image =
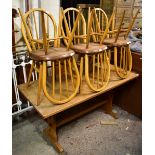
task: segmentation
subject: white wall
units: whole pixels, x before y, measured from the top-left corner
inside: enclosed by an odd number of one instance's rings
[[[58,27],[59,19],[59,12],[60,4],[60,0],[39,0],[39,5],[38,6],[48,11],[49,11],[49,13],[53,15],[54,18],[57,25]],[[50,37],[54,38],[53,37],[54,35],[53,31],[53,28],[51,23],[49,23],[50,30],[49,31]]]
[[[60,4],[60,0],[39,0],[41,3],[41,7],[48,11],[53,15],[57,25],[58,25],[59,21],[59,12]]]

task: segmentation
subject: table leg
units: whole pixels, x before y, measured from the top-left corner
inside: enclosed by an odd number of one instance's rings
[[[105,111],[105,113],[110,115],[116,119],[118,119],[117,113],[113,112],[112,109],[112,105],[113,95],[111,95],[108,97],[108,101],[100,107]]]
[[[56,131],[56,122],[54,117],[51,117],[47,119],[47,122],[49,126],[48,128],[44,129],[44,134],[48,136],[49,137],[51,142],[57,151],[60,153],[64,151],[60,144],[58,142],[58,137]]]

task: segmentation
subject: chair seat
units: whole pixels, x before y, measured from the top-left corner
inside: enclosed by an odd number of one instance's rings
[[[131,42],[128,40],[118,39],[116,43],[115,40],[115,38],[108,38],[104,40],[104,44],[110,46],[116,46],[120,47],[121,46],[126,46],[130,44]]]
[[[40,49],[35,52],[29,53],[29,55],[32,60],[41,61],[47,61],[58,60],[67,58],[72,56],[76,53],[72,50],[68,50],[67,52],[67,49],[62,47],[58,48],[57,48],[51,47],[53,48],[49,48],[47,53],[46,55],[44,49]]]
[[[88,54],[99,53],[107,49],[107,46],[105,45],[101,45],[98,43],[89,43],[89,46],[86,50],[86,44],[78,44],[73,46],[72,48],[75,52],[83,54]]]

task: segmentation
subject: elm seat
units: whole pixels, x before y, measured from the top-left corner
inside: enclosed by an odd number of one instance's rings
[[[83,54],[92,54],[99,53],[106,50],[107,48],[107,46],[105,45],[101,45],[97,43],[89,43],[89,47],[87,48],[86,49],[86,44],[78,44],[73,46],[72,48],[75,52]]]
[[[49,48],[47,52],[47,53],[46,55],[44,49],[36,50],[38,51],[29,53],[29,55],[32,60],[41,61],[49,61],[49,60],[51,61],[64,59],[74,56],[75,52],[72,50],[70,50],[66,51],[66,48],[60,47],[61,48],[56,48],[52,47],[54,48]]]
[[[120,47],[129,45],[131,42],[128,40],[124,40],[120,39],[122,40],[118,39],[116,43],[115,41],[115,38],[108,38],[104,40],[104,44],[110,46]]]

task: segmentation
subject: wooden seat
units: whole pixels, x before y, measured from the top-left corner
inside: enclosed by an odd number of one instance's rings
[[[36,51],[38,52],[33,52],[29,54],[30,58],[36,61],[49,61],[49,60],[51,61],[64,59],[74,56],[75,52],[72,50],[68,50],[66,53],[66,48],[61,48],[63,47],[57,48],[51,47],[53,48],[49,48],[46,55],[45,56],[45,52],[44,49],[40,49]]]
[[[27,46],[30,57],[32,59],[32,63],[31,68],[29,74],[27,86],[31,85],[31,82],[30,82],[33,70],[37,71],[39,75],[38,84],[38,93],[36,96],[37,104],[39,106],[42,94],[42,89],[44,94],[52,104],[62,104],[67,102],[71,100],[77,93],[79,89],[80,82],[80,78],[76,62],[74,56],[75,52],[73,50],[69,50],[70,46],[72,42],[72,36],[68,37],[68,43],[67,47],[60,47],[60,40],[62,37],[59,32],[57,28],[56,23],[52,15],[42,9],[38,8],[36,9],[32,9],[23,15],[19,8],[19,10],[22,21],[21,28],[23,36]],[[79,16],[79,14],[74,23],[76,27]],[[63,82],[66,85],[62,85]]]
[[[108,38],[104,40],[104,44],[108,45],[109,46],[113,46],[117,47],[128,46],[131,42],[128,40],[124,40],[120,39],[122,40],[118,39],[116,43],[115,41],[115,38]]]
[[[85,54],[94,54],[101,53],[101,52],[106,50],[107,48],[107,46],[98,44],[99,43],[89,43],[89,48],[86,48],[86,44],[78,44],[73,46],[72,48],[76,53]]]
[[[77,29],[75,30],[75,34],[71,35],[73,36],[73,44],[71,45],[71,49],[72,49],[79,55],[78,60],[80,60],[79,68],[80,72],[80,78],[81,80],[80,87],[82,87],[83,75],[84,73],[85,79],[90,89],[94,91],[100,91],[106,88],[107,85],[109,81],[110,75],[110,65],[109,60],[107,56],[107,51],[106,53],[107,46],[100,43],[96,43],[90,42],[91,37],[93,37],[92,32],[91,25],[99,24],[98,23],[95,17],[96,17],[94,9],[93,9],[89,17],[89,21],[87,31],[86,30],[86,24],[85,19],[82,13],[80,13],[80,20],[79,18]],[[62,33],[64,37],[64,41],[65,45],[67,43],[67,39],[66,39],[71,33],[72,27],[72,23],[74,23],[74,20],[79,11],[78,9],[74,8],[68,8],[64,10],[64,17],[62,20],[62,22],[65,27],[66,32],[62,28]],[[102,41],[105,37],[108,31],[105,31]],[[101,32],[100,31],[99,25],[97,28],[98,32],[97,33]],[[109,26],[108,24],[104,26],[107,28]],[[101,39],[101,33],[100,35],[99,39],[100,37]]]

